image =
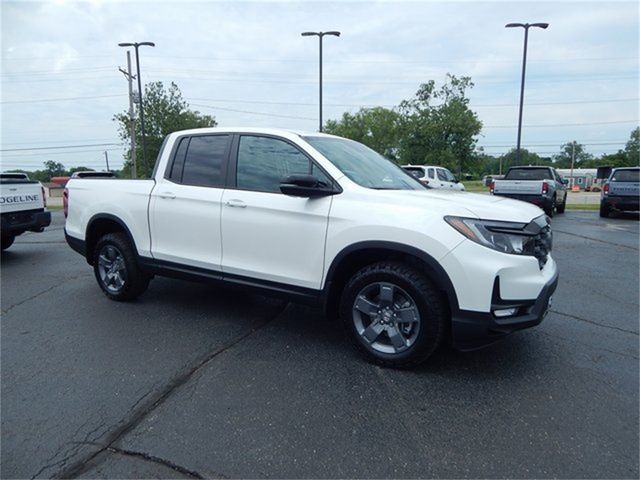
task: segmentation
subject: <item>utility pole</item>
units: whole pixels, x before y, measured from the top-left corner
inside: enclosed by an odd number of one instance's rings
[[[119,43],[119,47],[134,47],[136,52],[136,65],[138,89],[138,101],[140,121],[142,144],[142,153],[143,173],[146,177],[148,173],[147,169],[146,150],[145,124],[144,119],[143,93],[142,90],[140,70],[139,46],[146,46],[155,47],[154,42],[135,42],[133,43]]]
[[[571,186],[573,190],[574,182],[574,170],[575,150],[575,141],[573,141],[572,144],[571,166],[571,170],[570,174],[571,180]]]
[[[110,172],[109,162],[108,157],[108,153],[105,149],[104,153],[106,164],[107,173],[108,172]]]
[[[127,79],[128,83],[129,103],[130,130],[131,146],[131,158],[133,163],[132,168],[131,178],[137,178],[137,168],[136,145],[135,119],[134,106],[133,81],[137,76],[131,74],[131,60],[130,51],[127,49],[127,71],[126,71],[119,67],[119,71],[123,73]]]

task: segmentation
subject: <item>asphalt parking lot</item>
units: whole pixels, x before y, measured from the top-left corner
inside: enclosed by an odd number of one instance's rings
[[[56,211],[53,225],[43,234],[25,234],[2,256],[1,321],[1,477],[6,478],[59,477],[109,478],[414,477],[499,477],[638,478],[638,391],[639,385],[638,216],[629,214],[601,220],[596,212],[571,211],[553,218],[555,257],[560,269],[560,281],[552,311],[541,325],[480,351],[465,353],[445,351],[416,371],[397,371],[378,368],[362,361],[347,343],[337,322],[325,319],[319,311],[225,288],[156,279],[141,300],[131,303],[110,302],[99,290],[89,266],[64,243],[62,214]]]

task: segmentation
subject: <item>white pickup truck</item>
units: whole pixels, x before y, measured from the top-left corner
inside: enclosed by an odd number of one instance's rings
[[[152,180],[71,179],[66,186],[66,241],[92,265],[99,287],[112,300],[130,300],[142,294],[155,274],[211,282],[224,282],[323,305],[329,315],[340,317],[356,347],[372,361],[391,366],[413,365],[426,359],[445,340],[462,350],[484,346],[509,333],[542,322],[558,280],[556,264],[551,256],[551,233],[547,218],[539,208],[499,197],[429,190],[398,166],[360,143],[319,133],[302,134],[272,129],[214,129],[179,131],[168,136],[159,155]]]
[[[5,250],[13,244],[15,237],[27,231],[42,232],[51,222],[51,214],[46,209],[46,202],[44,189],[38,181],[31,181],[25,173],[1,173],[0,178],[0,206],[1,228],[1,250]]]
[[[521,166],[510,168],[503,179],[493,181],[490,186],[490,193],[497,196],[503,196],[535,204],[542,208],[548,216],[552,217],[554,212],[563,213],[566,207],[568,181],[562,178],[555,168],[542,166]]]

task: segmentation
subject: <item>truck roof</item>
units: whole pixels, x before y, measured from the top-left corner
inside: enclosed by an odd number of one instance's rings
[[[253,127],[209,127],[207,128],[201,128],[178,131],[172,133],[169,135],[178,136],[188,134],[224,133],[251,133],[269,135],[276,135],[286,138],[310,136],[316,136],[335,137],[332,135],[316,132],[299,131],[295,130],[271,128]]]

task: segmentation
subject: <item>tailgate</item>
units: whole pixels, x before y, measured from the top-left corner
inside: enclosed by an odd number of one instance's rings
[[[494,190],[494,194],[504,194],[527,195],[541,195],[542,191],[542,185],[543,181],[513,180],[499,180],[495,181]]]
[[[640,183],[634,182],[616,182],[614,181],[609,183],[609,195],[616,196],[636,196],[640,195]]]
[[[0,212],[5,213],[40,209],[44,209],[44,203],[41,185],[37,182],[31,182],[27,183],[6,183],[0,184]]]

